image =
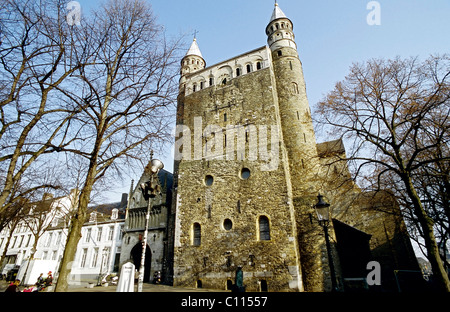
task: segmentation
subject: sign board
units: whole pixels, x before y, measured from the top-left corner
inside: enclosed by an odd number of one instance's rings
[[[119,278],[118,286],[117,287],[116,292],[134,292],[134,286],[135,270],[135,266],[132,262],[127,262],[122,266]]]

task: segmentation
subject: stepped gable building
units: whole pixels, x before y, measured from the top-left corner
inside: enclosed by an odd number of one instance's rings
[[[380,201],[380,196],[374,197],[364,193],[352,182],[346,165],[333,161],[346,152],[341,140],[317,144],[292,22],[276,4],[266,29],[267,45],[208,67],[195,39],[182,61],[177,112],[177,138],[175,143],[173,218],[175,227],[169,234],[169,244],[173,242],[174,262],[173,282],[175,286],[200,287],[216,289],[230,289],[234,283],[236,269],[240,266],[244,272],[243,281],[247,291],[329,291],[332,287],[330,270],[323,230],[319,225],[314,209],[319,191],[331,205],[332,219],[330,226],[331,252],[336,273],[336,283],[341,290],[358,278],[364,281],[368,273],[366,266],[368,261],[379,260],[383,271],[382,287],[393,287],[394,270],[415,269],[417,264],[401,218],[371,209],[385,204],[395,210],[393,201]]]

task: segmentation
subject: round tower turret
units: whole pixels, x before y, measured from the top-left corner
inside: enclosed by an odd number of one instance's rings
[[[306,89],[301,62],[299,58],[293,30],[293,23],[283,12],[276,2],[275,7],[270,20],[266,28],[266,33],[268,37],[268,44],[272,53],[272,62],[275,79],[282,130],[283,130],[283,139],[288,153],[289,165],[292,179],[294,196],[301,196],[311,186],[304,182],[309,179],[309,175],[316,171],[314,166],[317,162],[317,155],[316,142],[308,100],[306,94]]]
[[[285,47],[289,47],[296,50],[297,48],[295,41],[295,37],[293,31],[293,24],[291,20],[287,18],[276,2],[275,7],[269,23],[266,28],[266,34],[268,37],[268,43],[271,50],[273,52]]]
[[[186,54],[183,58],[181,62],[181,76],[182,76],[193,73],[204,68],[205,68],[206,64],[205,60],[204,60],[197,43],[196,39],[195,37],[189,49]]]

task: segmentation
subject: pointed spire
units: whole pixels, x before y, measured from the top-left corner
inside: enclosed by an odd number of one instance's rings
[[[281,18],[286,18],[286,16],[283,12],[278,5],[277,1],[275,1],[275,7],[271,17],[270,22],[272,22],[274,20]]]
[[[203,58],[203,57],[200,50],[195,37],[194,37],[193,41],[189,49],[186,54],[186,56],[191,55],[195,55],[200,57]]]

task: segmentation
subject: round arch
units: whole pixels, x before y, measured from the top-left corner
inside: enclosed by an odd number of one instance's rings
[[[130,253],[130,258],[132,259],[135,266],[135,269],[139,271],[141,263],[142,253],[142,243],[140,240],[132,249]],[[144,272],[144,277],[143,281],[146,283],[150,282],[151,260],[151,250],[148,244],[147,243],[145,255]]]

